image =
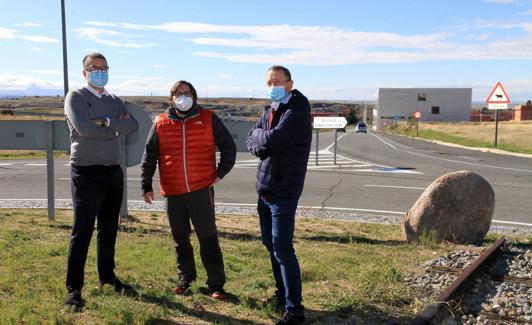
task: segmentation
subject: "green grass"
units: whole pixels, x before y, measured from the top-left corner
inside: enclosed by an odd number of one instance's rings
[[[171,237],[163,213],[138,213],[121,224],[116,249],[117,275],[135,287],[140,295],[133,297],[117,294],[110,288],[99,289],[97,276],[94,236],[85,270],[85,286],[83,292],[87,305],[82,313],[72,313],[62,306],[67,293],[64,285],[66,258],[72,215],[71,211],[58,211],[56,221],[48,221],[44,210],[0,210],[0,324],[271,324],[280,314],[262,303],[274,290],[268,255],[260,240],[258,220],[252,216],[218,216],[217,220],[226,269],[228,298],[223,302],[215,301],[204,294],[206,276],[198,255],[198,244],[194,234],[193,240],[198,270],[198,281],[193,284],[191,295],[177,297],[170,292],[176,281],[175,259]],[[310,324],[330,323],[332,319],[344,320],[354,314],[366,320],[405,322],[421,309],[425,297],[420,297],[420,293],[402,284],[403,277],[411,273],[424,261],[446,251],[449,247],[433,244],[429,246],[403,243],[399,226],[311,219],[302,218],[297,221],[295,245],[302,271],[304,302]]]
[[[435,140],[469,147],[488,148],[493,148],[493,141],[485,141],[472,138],[466,138],[450,134],[445,132],[432,130],[425,130],[421,125],[417,137],[430,140]],[[416,137],[416,130],[414,125],[404,123],[398,125],[396,129],[395,125],[390,127],[386,130],[391,133],[401,134],[412,137]],[[499,140],[497,145],[497,149],[518,153],[532,154],[532,150],[514,145],[502,142]]]
[[[0,159],[46,159],[46,151],[40,150],[0,150]],[[68,156],[64,151],[54,150],[54,158],[67,158]]]

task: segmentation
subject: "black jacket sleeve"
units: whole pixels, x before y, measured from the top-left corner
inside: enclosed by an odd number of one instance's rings
[[[219,163],[217,167],[217,176],[222,179],[233,167],[235,163],[236,157],[236,146],[234,141],[231,135],[223,123],[217,115],[213,113],[212,118],[212,124],[215,143],[220,152],[220,159]]]
[[[157,165],[159,153],[159,149],[156,128],[156,124],[154,123],[149,133],[141,163],[141,188],[143,194],[153,191],[152,182],[153,176],[155,172]]]
[[[253,155],[262,159],[263,159],[270,155],[270,153],[267,148],[263,145],[258,145],[253,138],[252,135],[255,130],[258,129],[262,130],[263,128],[263,123],[262,123],[264,116],[264,114],[268,114],[266,112],[266,108],[264,108],[262,115],[252,128],[250,130],[247,137],[246,141],[246,145],[249,152]]]

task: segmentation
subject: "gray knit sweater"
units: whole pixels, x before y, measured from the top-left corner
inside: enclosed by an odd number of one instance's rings
[[[79,166],[102,165],[116,165],[120,164],[120,148],[118,135],[126,135],[134,132],[138,129],[138,124],[133,115],[126,119],[119,119],[120,116],[127,112],[125,105],[117,96],[111,95],[103,95],[100,99],[86,88],[69,91],[65,99],[64,107],[67,123],[70,131],[71,149],[70,164]],[[96,126],[95,120],[105,119],[109,118],[109,127]]]

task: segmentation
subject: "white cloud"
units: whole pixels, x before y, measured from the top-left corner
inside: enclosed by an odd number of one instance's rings
[[[18,31],[16,30],[4,28],[0,27],[0,39],[12,39],[10,40],[19,39],[23,39],[27,41],[36,42],[55,43],[59,41],[58,39],[49,37],[48,36],[30,35],[17,35]]]
[[[129,23],[114,23],[95,21],[87,21],[84,23],[91,26],[106,27],[119,27],[128,29],[145,30],[151,29],[147,26]]]
[[[45,50],[44,49],[40,48],[31,48],[30,50],[33,52],[37,53],[41,53]]]
[[[532,24],[521,21],[491,21],[475,20],[467,26],[450,27],[455,32],[442,32],[413,35],[404,35],[396,33],[355,31],[328,26],[272,25],[249,26],[245,25],[220,25],[186,22],[173,22],[156,25],[142,25],[126,23],[89,22],[96,26],[108,26],[128,29],[157,30],[180,34],[192,34],[192,37],[184,39],[194,44],[205,47],[205,50],[197,49],[191,54],[202,57],[223,59],[234,62],[255,63],[305,64],[312,65],[337,65],[359,63],[387,63],[456,60],[521,59],[532,59],[532,51],[522,51],[522,46],[532,42]],[[485,29],[515,29],[519,31],[511,35],[494,37],[492,32],[476,33],[470,32]],[[210,50],[210,46],[225,47],[233,50]],[[502,50],[498,47],[502,44],[506,47]],[[469,33],[463,33],[469,28]]]
[[[100,44],[116,47],[137,48],[143,48],[155,46],[157,44],[151,43],[140,43],[132,42],[128,40],[118,40],[112,39],[118,37],[122,38],[127,38],[127,36],[119,32],[111,30],[89,27],[75,28],[74,30],[78,35],[79,37],[88,39]]]
[[[166,68],[166,66],[159,64],[154,64],[153,67],[159,69]]]
[[[525,11],[520,14],[523,16],[532,16],[532,9]]]
[[[15,39],[16,37],[15,35],[16,31],[11,29],[8,29],[0,27],[0,39]]]
[[[489,39],[491,35],[489,34],[491,33],[483,33],[481,34],[472,34],[466,35],[465,34],[464,39],[474,41],[485,41]]]
[[[39,23],[28,22],[25,22],[21,23],[15,24],[15,26],[30,27],[43,27],[43,25]]]
[[[20,35],[22,36],[18,36],[18,38],[23,39],[28,41],[37,42],[51,43],[55,43],[59,42],[59,39],[49,37],[45,36],[29,35]]]
[[[33,77],[21,75],[15,75],[3,73],[4,74],[0,74],[0,89],[5,90],[21,90],[33,87],[36,87],[44,89],[63,89],[63,81],[53,81],[45,80]]]

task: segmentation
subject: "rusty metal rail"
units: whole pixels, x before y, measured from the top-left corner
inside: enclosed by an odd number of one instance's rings
[[[440,294],[435,303],[428,305],[422,313],[421,313],[408,324],[412,325],[439,324],[449,316],[449,307],[451,302],[473,283],[477,275],[481,273],[486,266],[493,261],[494,257],[501,251],[501,247],[505,244],[505,239],[501,238],[481,254],[474,263],[468,266],[446,290]]]

